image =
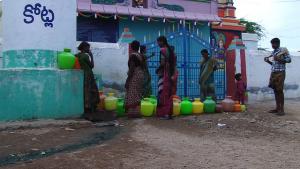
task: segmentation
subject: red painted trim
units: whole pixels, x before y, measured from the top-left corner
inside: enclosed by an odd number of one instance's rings
[[[213,29],[226,30],[240,31],[244,32],[242,31],[245,31],[245,27],[243,26],[233,26],[229,25],[231,26],[227,25],[224,25],[220,26],[213,26]]]
[[[218,10],[218,16],[221,17],[225,17],[225,10]]]
[[[236,11],[236,7],[232,6],[220,6],[222,7],[218,7],[218,9],[235,9]]]
[[[222,18],[222,22],[231,23],[235,23],[239,24],[240,22],[240,21],[236,19],[226,18]]]
[[[231,51],[227,51],[226,64],[226,71],[227,87],[227,95],[230,96],[234,97],[235,95],[235,64],[236,55],[235,54],[235,50],[229,50]]]
[[[235,10],[228,10],[228,15],[231,17],[235,17]]]

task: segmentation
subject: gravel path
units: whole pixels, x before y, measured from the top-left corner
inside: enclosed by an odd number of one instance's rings
[[[113,127],[121,131],[119,133],[107,141],[103,141],[84,147],[66,152],[56,153],[50,156],[45,157],[3,166],[3,168],[24,169],[62,168],[63,169],[132,169],[181,169],[185,168],[190,169],[300,169],[300,123],[299,100],[289,100],[287,103],[287,116],[279,117],[266,113],[267,110],[272,108],[273,102],[255,103],[250,105],[248,113],[228,113],[196,116],[182,117],[169,121],[163,121],[152,118],[132,120],[120,119],[121,126]],[[64,144],[75,144],[83,138],[89,138],[92,134],[101,130],[90,124],[78,124],[78,127],[71,126],[75,131],[66,130],[65,125],[64,128],[39,129],[39,132],[30,132],[25,129],[14,131],[20,134],[14,144],[17,145],[23,143],[24,146],[19,146],[20,151],[25,151],[30,148],[30,144],[33,140],[20,139],[23,137],[29,137],[44,138],[40,145],[34,145],[43,148],[55,147]],[[68,137],[64,143],[61,139],[56,143],[47,143],[47,138],[56,137],[60,137],[64,135]],[[6,142],[0,142],[0,157],[7,155],[3,152],[10,152],[5,149]],[[0,137],[1,141],[7,131],[0,131]],[[15,150],[11,147],[11,151]]]

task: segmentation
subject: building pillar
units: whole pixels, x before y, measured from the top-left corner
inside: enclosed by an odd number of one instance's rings
[[[233,41],[231,43],[227,51],[226,66],[227,86],[227,95],[235,97],[235,91],[236,87],[235,82],[235,74],[237,73],[241,73],[243,81],[247,84],[247,78],[246,65],[245,46],[242,41],[239,37],[235,37]]]
[[[75,54],[76,44],[76,0],[60,1],[62,0],[45,0],[41,1],[35,0],[3,0],[3,39],[5,39],[3,46],[3,69],[0,69],[0,121],[28,120],[29,119],[50,119],[76,117],[80,117],[84,111],[83,88],[83,72],[80,70],[61,70],[57,68],[57,53],[65,48],[70,48]]]

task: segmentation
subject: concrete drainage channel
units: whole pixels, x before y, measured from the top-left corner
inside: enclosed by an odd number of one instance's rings
[[[113,138],[120,133],[120,127],[112,126],[107,126],[105,127],[101,126],[97,126],[97,128],[100,128],[105,130],[98,133],[96,132],[85,138],[81,140],[77,143],[64,145],[56,148],[50,148],[45,150],[41,150],[33,152],[26,153],[15,155],[10,155],[0,158],[0,167],[15,164],[19,162],[26,162],[51,156],[60,153],[67,153],[75,151],[84,148],[100,144]]]

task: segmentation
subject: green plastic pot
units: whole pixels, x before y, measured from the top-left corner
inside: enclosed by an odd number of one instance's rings
[[[215,113],[216,109],[216,102],[211,98],[213,97],[207,97],[205,101],[204,102],[204,112],[207,113]]]
[[[61,69],[73,69],[75,64],[75,56],[71,53],[71,49],[64,49],[64,51],[63,52],[59,52],[58,57],[58,68]]]
[[[189,98],[184,98],[180,105],[181,107],[181,115],[192,115],[193,111],[193,105],[191,101],[190,102]]]
[[[117,103],[118,99],[114,96],[114,93],[108,93],[108,95],[105,99],[105,109],[108,111],[115,111],[117,108]]]
[[[117,106],[117,115],[118,117],[122,117],[125,116],[125,110],[124,103],[124,99],[118,99]]]
[[[152,95],[151,95],[149,99],[152,104],[153,102],[154,106],[154,113],[156,113],[157,108],[157,104],[158,104],[156,96]]]
[[[154,110],[154,105],[150,100],[149,98],[146,98],[142,100],[141,105],[141,112],[142,116],[149,117],[153,116]]]

